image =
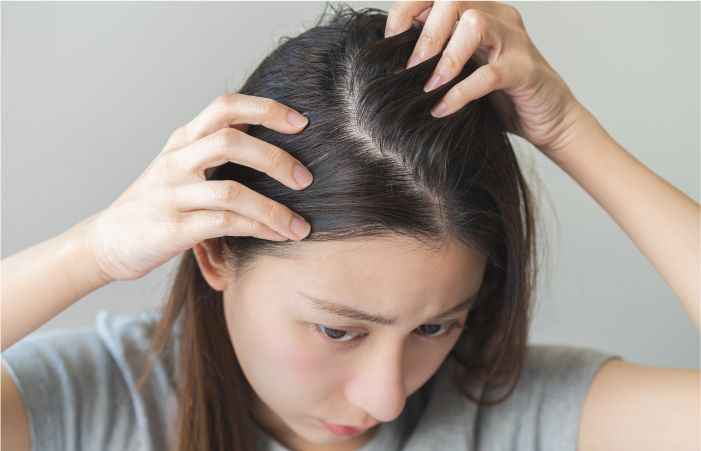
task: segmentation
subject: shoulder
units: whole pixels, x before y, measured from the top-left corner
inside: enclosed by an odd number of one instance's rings
[[[565,345],[532,344],[527,347],[523,371],[519,384],[528,390],[535,388],[547,389],[550,394],[554,390],[565,390],[565,394],[569,394],[572,400],[582,400],[596,372],[608,361],[623,359],[620,355],[598,349]]]
[[[116,314],[106,310],[100,310],[96,316],[94,326],[88,326],[50,330],[35,332],[25,337],[3,352],[1,356],[9,361],[21,360],[28,352],[35,358],[41,356],[48,364],[54,358],[92,357],[101,359],[110,358],[118,363],[124,361],[137,360],[145,355],[147,347],[150,342],[158,320],[158,315],[156,311],[146,311],[136,316]]]
[[[528,346],[522,373],[511,396],[501,404],[491,407],[480,407],[483,420],[479,426],[484,428],[487,432],[485,449],[501,441],[501,434],[524,443],[531,444],[524,449],[541,449],[576,450],[582,408],[589,389],[596,374],[607,362],[621,360],[621,355],[592,348],[563,345],[532,344]],[[487,399],[494,399],[495,395],[502,393],[487,391]]]
[[[462,449],[479,450],[502,449],[510,444],[519,443],[519,450],[537,450],[541,449],[576,450],[580,412],[588,389],[597,371],[608,361],[621,358],[617,355],[597,349],[562,345],[530,344],[527,348],[523,370],[511,395],[499,404],[488,406],[481,406],[471,401],[460,392],[453,379],[452,368],[456,363],[453,359],[447,359],[435,375],[425,409],[412,439],[427,445],[438,438],[449,443],[467,443]],[[478,387],[468,387],[475,396],[481,399],[493,400],[502,396],[511,385],[497,389]]]
[[[160,318],[160,312],[156,310],[147,310],[135,316],[114,314],[103,309],[96,317],[95,330],[101,342],[118,365],[126,380],[131,384],[140,377],[145,367],[146,361],[150,357],[149,348]],[[150,391],[156,390],[165,395],[175,390],[176,363],[176,357],[178,353],[178,331],[174,330],[173,337],[159,360],[155,362],[151,376],[147,381]]]
[[[537,413],[539,423],[532,426],[540,426],[544,423],[554,424],[559,422],[566,428],[559,430],[561,434],[576,432],[578,415],[594,376],[605,363],[612,360],[620,360],[622,356],[597,349],[564,345],[530,344],[527,348],[522,372],[511,395],[503,402],[494,406],[484,407],[485,414],[491,412],[500,415],[508,414],[514,416],[519,416],[525,413]],[[503,387],[499,389],[487,389],[482,392],[482,399],[494,399],[505,392]],[[566,431],[567,425],[572,430]],[[565,420],[570,422],[565,424]]]
[[[148,350],[160,318],[158,310],[151,310],[145,311],[135,316],[122,315],[103,310],[97,314],[95,324],[95,332],[98,336],[101,343],[118,365],[127,380],[140,376],[146,360],[149,356]],[[177,348],[178,344],[177,339],[169,344],[163,356],[156,364],[157,372],[156,377],[165,377],[161,382],[168,385],[173,390],[175,386],[174,382]]]
[[[97,314],[94,326],[36,332],[22,339],[2,353],[3,366],[13,379],[26,410],[36,449],[74,449],[78,446],[85,449],[110,449],[109,440],[119,437],[123,449],[141,448],[145,442],[160,443],[163,437],[153,431],[165,431],[169,420],[169,403],[174,401],[173,360],[169,356],[157,363],[151,376],[140,391],[130,389],[142,373],[150,340],[158,318],[155,312],[147,312],[134,317],[119,315],[103,310]],[[148,437],[140,432],[149,432]]]
[[[526,348],[523,368],[512,394],[502,403],[498,404],[492,408],[512,409],[523,404],[548,402],[552,398],[558,398],[557,403],[564,406],[565,401],[575,405],[581,403],[597,371],[608,361],[621,359],[620,355],[593,348],[566,345],[530,344]],[[494,399],[503,393],[506,387],[497,389],[481,388],[481,399]],[[454,360],[446,361],[440,370],[439,379],[449,379],[452,368],[456,364]],[[438,384],[445,390],[456,390],[455,384]]]

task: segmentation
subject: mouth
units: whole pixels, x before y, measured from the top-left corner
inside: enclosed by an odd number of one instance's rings
[[[319,420],[328,430],[337,435],[342,436],[354,436],[359,435],[363,433],[369,429],[367,428],[362,428],[325,422],[324,420]]]

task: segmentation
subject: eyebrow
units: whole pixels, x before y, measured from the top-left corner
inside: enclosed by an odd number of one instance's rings
[[[379,316],[373,315],[339,303],[320,299],[303,292],[297,291],[297,293],[310,300],[314,309],[321,312],[329,313],[355,320],[373,323],[381,325],[391,326],[396,324],[398,318],[386,318]],[[459,312],[469,309],[472,305],[476,296],[474,295],[469,298],[461,302],[444,312],[428,320],[429,321],[437,321],[444,320]]]

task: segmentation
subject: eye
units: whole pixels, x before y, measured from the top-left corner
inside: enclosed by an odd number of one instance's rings
[[[311,324],[312,330],[326,340],[341,346],[348,346],[358,340],[363,334],[359,333],[355,333],[343,330],[330,328],[319,324]],[[449,332],[453,329],[464,329],[466,328],[457,321],[449,324],[431,324],[423,325],[418,327],[419,334],[430,339],[439,339],[449,335]]]
[[[361,334],[357,333],[353,333],[343,330],[335,329],[331,328],[321,325],[315,324],[311,324],[314,331],[327,339],[329,339],[334,342],[341,343],[347,343],[360,336]]]
[[[432,337],[439,337],[447,334],[451,329],[455,327],[461,326],[457,323],[442,325],[438,324],[434,324],[420,325],[417,329],[421,330],[421,334],[425,336]]]

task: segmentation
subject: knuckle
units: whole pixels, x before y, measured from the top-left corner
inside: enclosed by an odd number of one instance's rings
[[[506,8],[505,10],[506,12],[507,17],[508,17],[512,20],[517,22],[518,23],[522,23],[522,17],[519,11],[515,7],[511,5],[505,4]]]
[[[278,104],[273,99],[267,98],[263,98],[260,102],[260,113],[262,116],[266,116],[270,115],[275,112]]]
[[[399,1],[395,1],[391,6],[388,11],[387,20],[387,27],[392,30],[396,30],[398,27],[398,25],[402,20],[406,13],[405,13],[407,5],[405,2]]]
[[[257,221],[251,220],[249,225],[249,229],[251,232],[251,234],[262,234],[268,231],[271,228],[269,228],[263,224]]]
[[[173,236],[181,236],[185,231],[187,227],[188,223],[188,219],[185,215],[178,213],[174,213],[170,216],[164,217],[159,217],[157,221],[160,227],[164,229],[166,233],[170,234]]]
[[[404,2],[399,1],[395,1],[390,7],[388,11],[388,15],[395,18],[400,15],[404,12],[406,6]]]
[[[214,211],[206,215],[206,222],[208,226],[212,227],[216,227],[218,228],[224,224],[225,218],[223,211]]]
[[[246,231],[249,235],[251,232],[259,229],[258,222],[248,217],[241,215],[236,215],[236,227],[242,230]]]
[[[463,82],[461,82],[452,87],[450,91],[452,93],[451,96],[453,99],[457,99],[461,101],[467,98],[467,93],[465,89],[465,86]]]
[[[229,138],[225,130],[226,129],[219,129],[210,136],[211,145],[217,149],[228,146]]]
[[[180,155],[179,157],[180,152],[177,150],[169,152],[159,155],[157,162],[157,164],[161,172],[170,174],[178,172],[181,170]]]
[[[223,212],[225,219],[220,226],[225,229],[234,230],[247,230],[250,226],[251,220],[244,215],[228,211]]]
[[[501,80],[501,74],[495,65],[491,64],[487,64],[489,65],[485,65],[481,71],[481,76],[485,84],[489,86],[494,86],[499,84]]]
[[[227,148],[230,144],[229,138],[225,132],[221,130],[216,132],[211,136],[211,144],[212,148],[216,151],[220,151]]]
[[[267,155],[269,162],[270,168],[276,168],[279,166],[281,166],[284,159],[284,152],[277,148],[271,146]]]
[[[165,147],[171,149],[184,146],[193,141],[189,135],[188,128],[190,128],[186,125],[183,125],[175,130],[170,136]]]
[[[437,42],[437,37],[434,31],[430,29],[424,28],[419,39],[419,46],[424,49],[428,50],[434,48]]]
[[[214,102],[213,101],[213,106],[218,109],[226,109],[231,107],[237,102],[237,98],[238,94],[230,92],[224,92],[217,96]]]
[[[281,205],[276,202],[272,201],[267,204],[265,214],[266,222],[272,223],[276,223],[281,216]]]
[[[446,72],[453,72],[457,69],[459,65],[457,56],[454,51],[449,47],[447,47],[442,54],[441,58],[441,62],[440,64],[442,69],[445,69]]]
[[[466,9],[461,15],[461,21],[463,21],[472,28],[476,29],[481,30],[485,23],[486,18],[485,17],[480,10],[474,9]]]
[[[237,129],[226,127],[228,128],[222,128],[216,131],[213,135],[213,143],[216,148],[221,149],[227,149],[234,146],[238,144],[241,138],[239,133]]]
[[[170,141],[177,141],[183,137],[184,135],[184,126],[181,126],[174,130],[172,134],[170,135],[169,140]]]
[[[232,215],[228,212],[219,210],[213,212],[210,216],[210,225],[217,227],[227,227],[231,224],[236,222],[236,216],[232,217]]]
[[[236,201],[239,198],[242,191],[242,185],[236,182],[232,181],[226,181],[217,186],[214,191],[214,199],[220,202],[227,203]]]

